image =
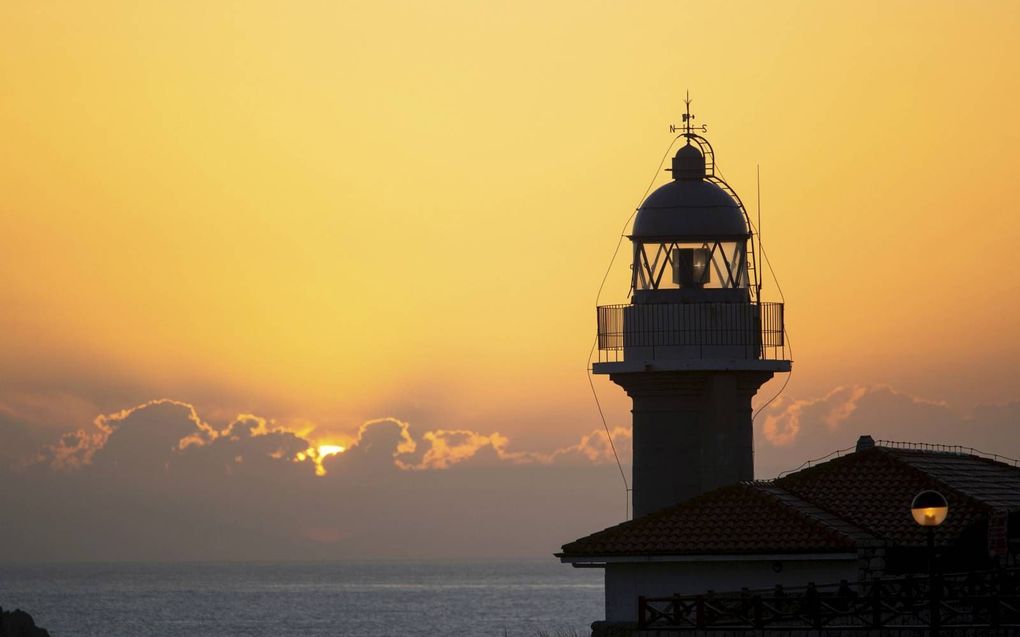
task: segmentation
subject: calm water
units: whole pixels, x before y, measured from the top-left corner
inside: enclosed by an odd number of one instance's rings
[[[536,636],[540,633],[587,636],[590,622],[603,616],[602,570],[573,568],[549,561],[448,563],[215,564],[159,564],[0,565],[0,604],[6,611],[20,606],[54,637],[103,637],[290,636],[349,635],[362,637],[424,635],[481,636]]]

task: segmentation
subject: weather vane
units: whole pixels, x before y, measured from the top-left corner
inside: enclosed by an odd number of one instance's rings
[[[695,118],[690,111],[690,105],[692,101],[689,95],[688,90],[684,101],[685,105],[685,112],[682,116],[683,124],[679,127],[673,124],[669,126],[670,132],[675,134],[678,130],[682,130],[684,136],[690,138],[694,131],[707,132],[707,125],[703,124],[699,126],[693,126],[692,123]]]

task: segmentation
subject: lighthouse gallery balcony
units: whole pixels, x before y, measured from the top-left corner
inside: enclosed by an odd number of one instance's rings
[[[607,305],[597,307],[599,356],[596,370],[604,372],[622,371],[631,368],[686,369],[758,369],[785,371],[789,369],[784,331],[783,303],[764,302],[760,303],[638,303],[630,305]]]

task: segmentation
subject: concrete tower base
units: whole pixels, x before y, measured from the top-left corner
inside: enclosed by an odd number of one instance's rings
[[[664,507],[676,504],[718,487],[754,478],[751,400],[761,386],[773,376],[773,371],[755,370],[669,371],[610,373],[611,380],[622,387],[633,400],[633,515],[639,517]]]

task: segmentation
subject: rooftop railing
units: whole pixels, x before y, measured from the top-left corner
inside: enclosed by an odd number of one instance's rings
[[[1014,466],[1020,468],[1020,459],[1000,455],[965,446],[903,441],[875,440],[875,446],[916,451],[924,451],[975,456]],[[785,470],[778,474],[777,478],[779,478],[842,456],[854,453],[858,447],[854,445],[846,448],[835,450],[824,456],[806,461],[800,465],[792,469]]]

